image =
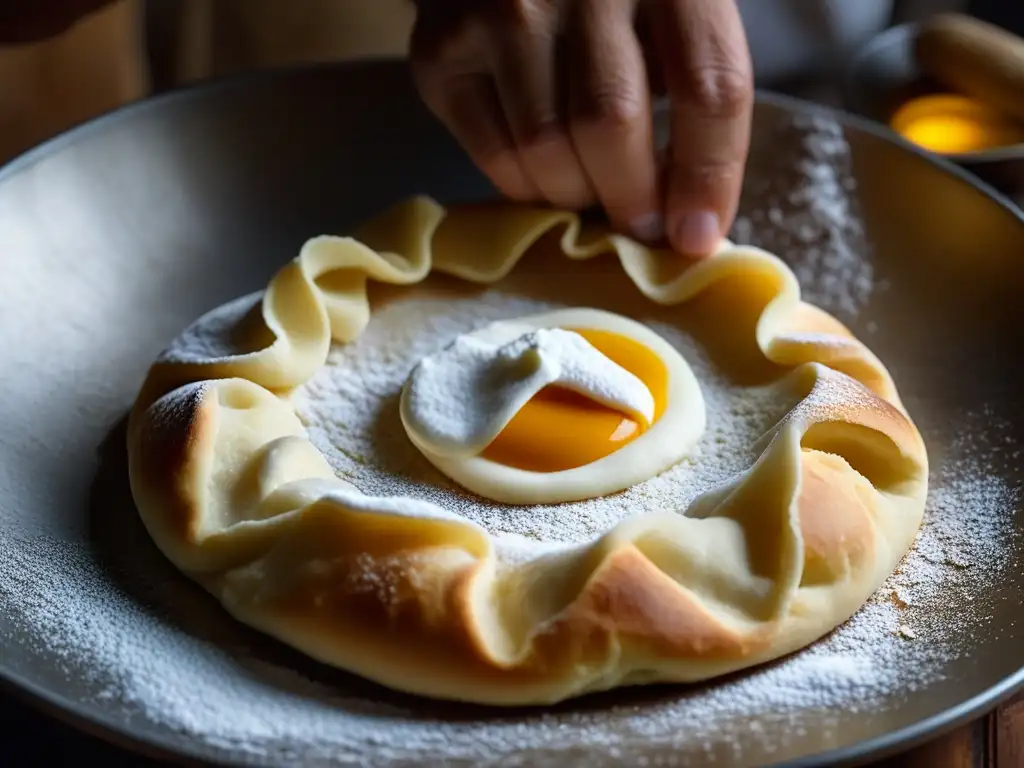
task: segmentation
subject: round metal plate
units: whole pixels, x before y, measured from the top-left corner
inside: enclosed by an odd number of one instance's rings
[[[132,106],[52,141],[0,171],[0,548],[31,540],[70,547],[106,574],[94,585],[99,606],[127,606],[159,619],[161,631],[199,639],[201,648],[255,648],[263,666],[239,662],[237,674],[274,689],[273,666],[301,666],[303,674],[345,691],[345,702],[390,695],[309,662],[237,625],[163,560],[138,523],[124,476],[123,418],[150,361],[176,333],[205,310],[262,286],[308,236],[342,232],[403,196],[424,192],[446,202],[492,195],[491,189],[416,101],[403,64],[379,62],[331,66],[222,81]],[[814,205],[814,200],[786,200],[787,158],[802,134],[795,124],[836,119],[850,148],[858,215],[878,283],[886,283],[849,322],[892,369],[908,407],[928,437],[935,471],[971,409],[985,409],[1010,427],[1009,439],[1024,439],[1024,367],[1019,354],[1024,338],[1024,218],[1006,202],[948,164],[940,164],[863,122],[762,93],[759,101],[743,214],[753,217],[755,238],[772,243],[771,206]],[[979,713],[1023,683],[1024,612],[1021,556],[1024,510],[1005,508],[1012,539],[993,589],[972,604],[952,604],[958,629],[930,641],[955,645],[941,679],[920,689],[899,691],[868,711],[805,711],[781,724],[768,721],[728,744],[622,733],[615,753],[584,740],[515,758],[529,764],[629,762],[703,764],[712,757],[729,764],[834,765],[889,753]],[[242,762],[254,758],[231,745],[205,743],[143,716],[115,696],[97,697],[87,673],[67,666],[64,651],[30,635],[14,617],[21,586],[10,574],[0,585],[0,676],[56,714],[123,744],[180,756]],[[514,723],[523,715],[390,697],[389,718],[458,720],[468,728],[486,722]],[[560,712],[584,711],[593,725],[614,702],[640,708],[684,695],[676,688],[615,692],[562,706]],[[68,559],[54,558],[45,578],[68,579]],[[493,759],[512,763],[518,744],[509,738]],[[998,468],[1007,482],[1020,482],[1019,461]],[[201,654],[179,674],[200,674]],[[774,239],[783,257],[799,248]]]

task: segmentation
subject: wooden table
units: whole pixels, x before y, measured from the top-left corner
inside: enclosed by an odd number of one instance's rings
[[[1024,693],[989,715],[913,750],[875,764],[870,768],[1024,768]],[[98,763],[108,768],[126,768],[130,766],[157,765],[49,720],[10,698],[0,695],[0,722],[4,723],[5,751],[11,754],[30,756],[33,765],[56,765]]]
[[[872,768],[1024,768],[1024,693],[1013,699],[988,716],[906,753],[875,764]]]

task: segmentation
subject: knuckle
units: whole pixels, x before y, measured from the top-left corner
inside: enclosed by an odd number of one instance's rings
[[[546,26],[552,15],[551,0],[491,0],[494,21],[505,29],[516,32],[537,30]]]
[[[671,168],[672,186],[698,192],[709,193],[722,189],[738,188],[743,172],[743,164],[730,160],[710,158],[699,161],[673,161]]]
[[[676,96],[690,102],[708,117],[729,119],[742,116],[750,107],[753,97],[753,88],[750,73],[720,61],[695,67],[689,71],[689,76],[683,79],[682,87],[683,91]]]
[[[631,132],[643,117],[644,105],[642,97],[623,83],[613,83],[604,87],[596,88],[583,100],[577,109],[573,119],[575,129],[589,133],[618,136]]]

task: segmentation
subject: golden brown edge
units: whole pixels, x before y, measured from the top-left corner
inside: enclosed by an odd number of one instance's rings
[[[241,619],[334,664],[335,651],[321,647],[315,625],[327,622],[332,640],[347,640],[355,652],[346,666],[394,687],[421,693],[506,703],[554,700],[581,692],[579,674],[559,682],[555,669],[592,669],[587,690],[616,686],[623,677],[607,666],[610,657],[621,657],[625,643],[640,657],[713,660],[714,675],[747,665],[746,659],[766,660],[765,649],[771,645],[772,627],[744,634],[724,624],[651,563],[637,548],[628,546],[606,553],[576,597],[537,637],[530,663],[508,668],[494,662],[475,630],[468,593],[483,564],[478,560],[452,570],[439,591],[437,574],[422,570],[422,560],[402,566],[413,581],[435,581],[429,592],[431,622],[416,619],[420,613],[413,607],[401,626],[395,623],[393,605],[368,598],[366,592],[347,594],[342,588],[328,615],[296,615],[285,598],[280,606],[263,605],[266,616],[253,615],[239,604],[228,608]],[[189,408],[178,409],[172,418],[153,419],[142,395],[131,420],[132,489],[151,535],[174,562],[209,587],[210,583],[190,568],[175,540],[195,541],[202,514],[202,500],[194,497],[196,446],[203,443],[213,416],[203,417],[204,382],[197,383]],[[800,496],[800,520],[818,522],[809,553],[823,557],[836,544],[825,535],[818,510],[832,506],[832,501],[820,501],[813,513],[808,493]],[[890,428],[907,433],[909,453],[924,455],[916,429],[901,411],[876,398],[891,410]],[[375,672],[357,661],[383,654],[388,657]],[[143,394],[163,388],[150,377]],[[677,679],[698,679],[709,675],[703,672],[689,678],[681,674]],[[413,593],[411,605],[429,596]],[[421,686],[413,678],[431,681]],[[387,573],[394,575],[394,559]]]
[[[330,664],[345,667],[390,687],[414,693],[495,704],[545,703],[646,678],[666,679],[656,671],[673,662],[676,681],[696,681],[759,663],[796,649],[790,645],[773,646],[782,628],[773,622],[743,629],[726,624],[656,566],[632,543],[593,553],[582,584],[560,584],[567,593],[564,606],[531,637],[529,653],[512,667],[495,658],[482,635],[473,591],[484,577],[488,561],[454,548],[436,547],[433,552],[399,549],[366,556],[375,546],[326,511],[320,515],[318,535],[300,537],[328,548],[335,558],[334,570],[310,572],[289,582],[286,590],[262,596],[257,604],[228,597],[245,576],[228,572],[226,580],[203,572],[201,557],[189,575],[219,596],[236,617]],[[202,499],[196,497],[195,455],[211,445],[218,403],[206,384],[186,385],[186,394],[154,423],[147,408],[133,423],[132,479],[144,520],[156,540],[179,565],[188,557],[166,547],[181,535],[195,542],[202,513]],[[805,451],[797,512],[806,533],[802,586],[817,586],[831,579],[837,551],[855,561],[871,556],[876,535],[863,500],[848,496],[850,477],[825,479],[820,465],[807,459],[817,451]],[[890,406],[869,413],[869,428],[909,426],[900,412]],[[309,544],[288,539],[300,535],[298,526],[264,547],[263,559],[281,555],[274,550]],[[846,462],[830,453],[826,472],[850,475]],[[797,648],[832,629],[826,625],[813,637],[801,636]],[[836,507],[854,511],[836,525]],[[387,591],[366,587],[388,583]]]

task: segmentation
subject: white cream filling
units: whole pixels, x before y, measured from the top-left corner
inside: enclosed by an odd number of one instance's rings
[[[438,470],[470,492],[506,504],[549,504],[593,498],[615,493],[650,478],[677,463],[694,448],[705,428],[706,418],[704,398],[694,373],[677,349],[644,324],[606,311],[589,308],[564,308],[488,325],[464,335],[500,346],[516,339],[528,330],[576,328],[611,332],[631,339],[651,350],[665,365],[668,376],[664,410],[647,430],[617,450],[595,461],[577,468],[552,472],[527,471],[492,461],[480,454],[468,456],[444,456],[432,450],[407,421],[406,407],[402,406],[402,418],[408,438]],[[408,376],[402,398],[408,389]]]
[[[473,334],[461,336],[439,352],[421,360],[411,373],[402,393],[401,414],[407,429],[415,433],[420,442],[435,455],[452,458],[475,456],[485,449],[502,431],[526,403],[545,387],[556,385],[589,398],[647,425],[653,422],[655,405],[651,391],[639,378],[604,355],[579,334],[559,328],[537,328],[514,322],[497,322]]]

